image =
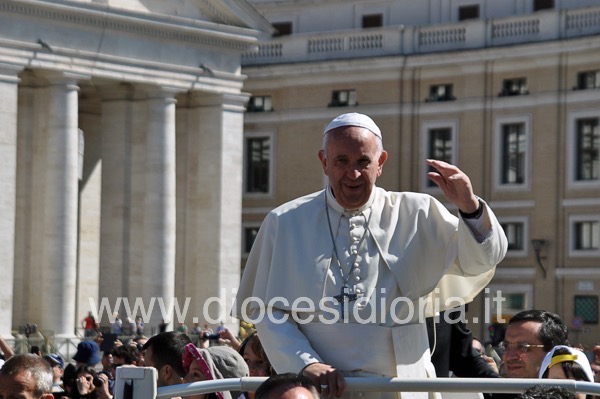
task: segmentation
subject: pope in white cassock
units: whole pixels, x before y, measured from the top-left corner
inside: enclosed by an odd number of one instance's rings
[[[361,114],[351,113],[338,116],[326,127],[319,158],[330,183],[325,190],[296,199],[271,211],[264,220],[249,256],[233,310],[234,315],[254,321],[266,353],[277,372],[301,372],[323,388],[325,396],[340,396],[345,390],[344,376],[423,378],[436,376],[431,362],[425,320],[427,314],[469,302],[490,282],[497,264],[504,258],[507,247],[506,238],[495,216],[485,202],[474,194],[469,178],[455,166],[437,160],[426,160],[433,169],[427,176],[439,186],[448,200],[458,208],[459,217],[455,216],[433,197],[421,193],[389,192],[374,186],[388,155],[383,149],[381,131],[371,118]],[[428,393],[368,393],[369,397],[392,398],[428,398]],[[366,397],[362,392],[346,392],[346,397]]]

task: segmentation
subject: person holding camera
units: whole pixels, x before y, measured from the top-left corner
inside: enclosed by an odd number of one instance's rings
[[[72,394],[71,399],[112,399],[112,396],[109,391],[109,384],[108,377],[105,373],[98,374],[94,368],[87,366],[82,366],[77,369],[73,387],[71,391]]]
[[[199,335],[199,337],[198,346],[202,348],[207,348],[211,345],[211,341],[214,342],[218,341],[220,337],[219,334],[212,333],[208,332],[204,332]]]
[[[216,333],[205,331],[199,335],[198,346],[202,348],[207,348],[214,344],[230,346],[232,348],[237,351],[241,345],[241,343],[235,335],[229,329],[225,328]]]

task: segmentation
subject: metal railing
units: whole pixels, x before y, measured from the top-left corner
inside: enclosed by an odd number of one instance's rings
[[[54,353],[60,354],[65,359],[71,359],[76,352],[77,345],[82,340],[78,338],[59,337],[55,337],[53,332],[41,331],[26,337],[25,335],[14,333],[12,338],[4,338],[8,345],[11,346],[16,354],[29,353],[33,345],[38,346],[43,354]]]
[[[425,379],[375,378],[346,378],[347,390],[352,391],[375,392],[475,392],[498,393],[518,393],[536,385],[545,385],[558,386],[574,392],[596,395],[600,395],[600,383],[594,383],[570,380],[556,379],[523,379],[495,378],[447,378]],[[198,382],[158,388],[156,399],[165,399],[184,395],[208,393],[218,391],[254,391],[267,378],[261,377],[247,377],[236,379],[228,379]]]

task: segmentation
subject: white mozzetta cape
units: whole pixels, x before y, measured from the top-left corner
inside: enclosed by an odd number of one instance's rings
[[[464,221],[453,215],[436,199],[426,194],[388,192],[375,186],[372,198],[369,245],[376,245],[380,265],[368,265],[387,272],[397,294],[415,301],[428,295],[437,287],[442,291],[438,296],[443,306],[446,298],[458,296],[469,302],[487,285],[493,276],[496,265],[506,254],[507,242],[499,223],[487,205],[482,216],[488,235],[479,243]],[[280,319],[291,311],[295,299],[305,296],[317,304],[325,294],[326,281],[332,261],[333,248],[325,209],[326,191],[320,191],[289,202],[270,212],[263,222],[248,259],[233,311],[236,318],[250,313],[254,319],[259,309],[251,301],[242,314],[243,301],[254,296],[266,304],[278,297],[270,310]],[[416,320],[399,326],[392,323],[366,324],[346,323],[324,324],[317,321],[307,324],[294,322],[290,317],[285,323],[275,323],[265,317],[256,326],[270,361],[278,372],[297,372],[310,363],[320,361],[348,371],[357,371],[379,375],[421,378],[431,374],[426,330],[422,321]],[[447,307],[455,307],[458,303],[454,302]]]

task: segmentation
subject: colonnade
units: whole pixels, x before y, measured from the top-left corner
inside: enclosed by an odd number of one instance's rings
[[[12,326],[1,322],[3,336],[25,323],[36,323],[42,330],[51,330],[58,336],[70,336],[89,309],[89,297],[98,305],[105,297],[113,307],[117,298],[141,299],[147,307],[152,298],[191,300],[190,315],[200,317],[204,299],[219,294],[220,289],[237,287],[239,279],[241,220],[241,183],[244,95],[200,92],[180,93],[169,88],[123,82],[95,82],[92,77],[60,72],[0,70],[0,92],[2,96],[0,111],[0,179],[7,183],[0,194],[0,234],[7,239],[0,248],[0,320],[12,320]],[[164,318],[157,304],[151,316],[152,324]],[[87,158],[80,174],[80,152]]]

